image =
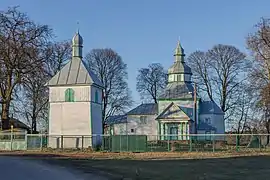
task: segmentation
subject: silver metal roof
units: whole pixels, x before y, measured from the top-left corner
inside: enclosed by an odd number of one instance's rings
[[[103,85],[96,75],[88,69],[84,62],[78,57],[72,57],[72,59],[45,85],[50,86],[55,86],[74,85],[95,85],[101,87],[103,87]]]
[[[168,73],[169,74],[192,74],[192,71],[190,67],[184,62],[179,61],[175,61],[173,65],[169,68]]]
[[[126,114],[124,115],[118,115],[110,116],[106,119],[105,123],[108,125],[118,124],[123,123],[127,123],[127,116]]]
[[[169,99],[186,98],[191,98],[193,97],[193,93],[194,91],[193,87],[191,83],[181,82],[175,82],[171,83],[168,83],[167,87],[166,88],[163,93],[159,96],[159,99]]]
[[[218,105],[213,101],[201,101],[200,104],[200,114],[223,114],[224,116],[224,113]]]
[[[80,34],[81,33],[77,32],[76,33],[73,38],[72,40],[72,44],[75,45],[82,45],[83,43],[83,39]]]
[[[158,105],[154,103],[145,103],[147,104],[142,104],[131,110],[126,114],[128,115],[154,115],[158,113]]]

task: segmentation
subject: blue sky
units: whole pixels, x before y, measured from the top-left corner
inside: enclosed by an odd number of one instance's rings
[[[128,65],[129,81],[129,86],[132,91],[132,95],[136,103],[135,105],[141,102],[138,94],[136,91],[136,79],[138,68],[146,67],[151,63],[157,62],[162,64],[167,69],[173,62],[173,52],[179,37],[187,55],[196,50],[206,50],[219,43],[233,45],[246,52],[245,39],[248,33],[253,31],[253,25],[258,22],[260,17],[269,17],[270,13],[269,9],[270,5],[270,0],[258,0],[254,1],[248,0],[165,0],[74,0],[1,0],[1,10],[5,9],[9,6],[20,5],[21,10],[28,13],[29,16],[38,23],[47,24],[53,28],[58,40],[62,40],[71,39],[77,28],[77,21],[79,21],[80,31],[84,39],[84,55],[93,48],[103,48],[108,47],[113,49],[121,55],[124,61]]]

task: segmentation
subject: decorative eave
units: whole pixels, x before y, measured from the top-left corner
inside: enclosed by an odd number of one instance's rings
[[[182,113],[186,116],[185,117],[181,117],[181,119],[184,119],[189,120],[190,118],[186,112],[180,107],[172,102],[173,103],[168,104],[170,105],[166,107],[156,118],[156,120],[162,120],[160,119],[165,120],[170,120],[170,119],[172,120],[179,119],[179,117],[175,118],[170,117],[166,118],[163,117],[166,112],[172,107],[174,106],[182,112],[184,112]]]

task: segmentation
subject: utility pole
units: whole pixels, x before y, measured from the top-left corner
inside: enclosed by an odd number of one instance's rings
[[[197,134],[197,95],[196,84],[194,81],[194,122],[195,130],[195,134]]]

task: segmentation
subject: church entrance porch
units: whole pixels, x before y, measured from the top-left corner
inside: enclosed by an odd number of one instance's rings
[[[189,140],[190,129],[190,125],[189,121],[186,121],[182,122],[160,122],[160,140],[170,140],[174,141],[181,140]]]

